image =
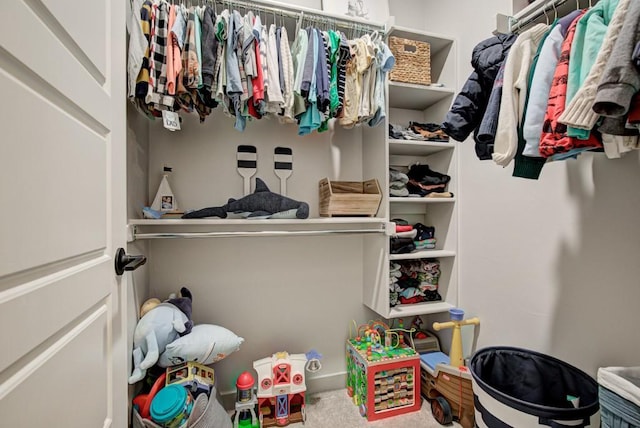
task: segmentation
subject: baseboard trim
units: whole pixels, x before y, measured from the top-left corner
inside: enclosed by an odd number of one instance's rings
[[[345,388],[346,382],[346,371],[336,372],[337,373],[315,376],[306,378],[307,394],[317,393]],[[227,390],[219,393],[219,400],[226,410],[232,410],[235,408],[236,392],[235,390]]]

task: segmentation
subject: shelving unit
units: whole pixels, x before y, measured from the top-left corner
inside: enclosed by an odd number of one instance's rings
[[[444,312],[457,305],[458,280],[456,259],[457,251],[457,198],[445,198],[390,197],[386,196],[388,219],[401,218],[412,224],[419,223],[435,227],[436,249],[417,251],[407,254],[391,254],[387,242],[379,278],[365,285],[363,292],[363,302],[386,319],[409,316],[434,314]],[[455,40],[449,37],[401,27],[392,27],[387,35],[430,43],[432,85],[426,86],[400,82],[388,81],[388,107],[387,130],[390,123],[405,126],[408,122],[441,123],[453,100],[456,82]],[[439,259],[441,273],[438,290],[443,300],[391,307],[389,295],[389,262],[416,259]],[[457,196],[457,156],[455,142],[434,142],[394,139],[384,135],[387,151],[386,166],[408,171],[409,166],[416,163],[428,164],[431,169],[452,176],[447,189]],[[385,181],[388,194],[389,183],[388,175]]]

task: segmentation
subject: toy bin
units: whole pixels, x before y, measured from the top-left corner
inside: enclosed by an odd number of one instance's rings
[[[348,216],[375,216],[379,208],[382,197],[380,186],[377,180],[373,179],[362,182],[340,181],[332,181],[326,178],[319,181],[319,213],[321,217]]]
[[[575,428],[592,427],[596,428],[600,426],[600,421],[597,382],[584,372],[556,358],[532,351],[510,347],[490,347],[478,351],[473,355],[469,366],[472,376],[472,384],[475,406],[475,419],[477,427],[498,428],[510,427],[525,428],[543,426],[558,428],[570,427]]]
[[[216,398],[215,386],[210,397],[205,394],[199,394],[193,403],[193,408],[186,424],[182,426],[189,428],[232,428],[232,423],[228,414]],[[162,428],[167,425],[160,425],[149,419],[142,418],[136,408],[133,408],[132,422],[131,426],[134,428]]]
[[[602,428],[636,428],[640,427],[640,367],[607,367],[598,369],[597,378],[599,389],[600,408],[602,423]]]

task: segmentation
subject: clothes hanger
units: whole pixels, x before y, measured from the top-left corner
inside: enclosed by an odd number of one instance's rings
[[[546,20],[546,24],[549,25],[549,17],[547,13],[547,3],[545,3],[543,7],[543,12]]]
[[[554,13],[554,21],[558,19],[558,12],[557,10],[555,1],[552,0],[552,2]]]
[[[295,31],[296,37],[302,28],[304,16],[304,11],[301,11],[298,17],[296,24]]]

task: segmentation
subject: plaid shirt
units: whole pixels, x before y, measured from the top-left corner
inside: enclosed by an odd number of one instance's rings
[[[155,29],[152,40],[153,48],[153,76],[154,96],[152,100],[155,104],[160,102],[159,96],[156,100],[155,94],[162,95],[167,94],[167,61],[166,61],[168,41],[168,10],[169,4],[165,1],[161,1],[157,8],[155,16]]]

